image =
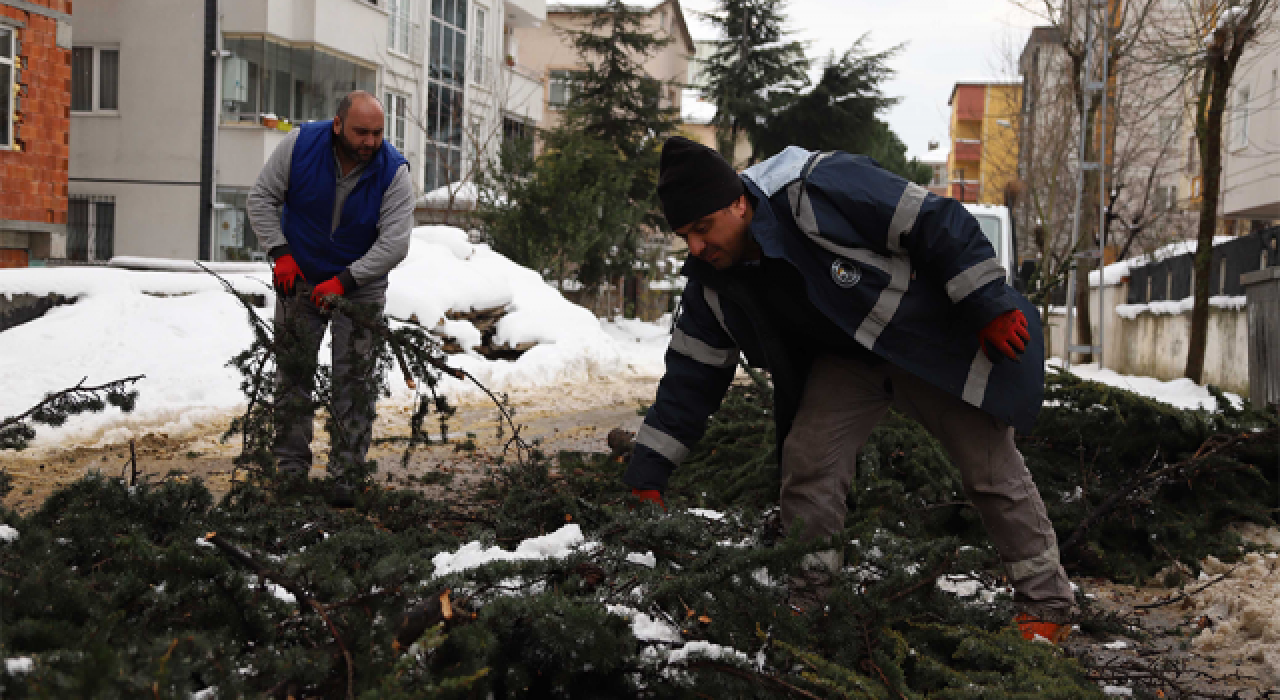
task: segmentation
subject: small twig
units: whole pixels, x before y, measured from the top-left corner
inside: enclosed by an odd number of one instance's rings
[[[1221,574],[1216,578],[1193,591],[1185,591],[1168,599],[1159,601],[1152,603],[1136,604],[1132,607],[1139,609],[1152,609],[1165,606],[1185,599],[1198,594],[1227,578],[1239,567],[1239,563],[1225,573]]]
[[[934,570],[914,584],[886,598],[885,602],[890,603],[906,597],[914,593],[924,587],[936,581],[949,567],[953,558],[958,551],[953,549]]]
[[[136,441],[134,438],[130,438],[129,442],[130,458],[130,471],[131,469],[130,484],[131,487],[136,486],[137,480],[137,464]]]

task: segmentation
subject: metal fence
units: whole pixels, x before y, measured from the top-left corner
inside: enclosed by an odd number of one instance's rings
[[[1214,247],[1210,271],[1210,296],[1243,296],[1245,291],[1240,281],[1241,274],[1280,264],[1280,227],[1273,227],[1232,240]],[[1184,299],[1193,295],[1194,281],[1194,251],[1138,267],[1132,267],[1129,272],[1130,280],[1127,303],[1133,304]]]

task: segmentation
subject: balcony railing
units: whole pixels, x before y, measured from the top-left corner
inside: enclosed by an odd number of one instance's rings
[[[955,139],[953,146],[954,161],[969,161],[976,162],[981,160],[982,150],[982,142],[978,139]]]
[[[976,182],[957,182],[953,181],[949,188],[949,196],[959,201],[969,203],[977,203],[979,197],[981,192],[981,185]]]

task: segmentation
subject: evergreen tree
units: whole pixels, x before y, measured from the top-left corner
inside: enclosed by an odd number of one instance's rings
[[[819,82],[808,92],[795,95],[784,108],[767,117],[756,145],[756,151],[762,158],[772,156],[791,144],[815,151],[842,150],[871,156],[888,170],[921,184],[927,183],[931,175],[929,168],[915,160],[907,161],[905,145],[878,116],[883,110],[897,103],[898,99],[885,96],[882,89],[884,82],[894,74],[888,62],[901,50],[900,46],[872,53],[865,49],[867,38],[865,34],[837,59],[834,54],[827,58]]]
[[[765,121],[793,98],[800,88],[808,84],[808,63],[802,42],[788,40],[783,17],[784,0],[719,0],[717,10],[702,16],[717,27],[724,39],[715,42],[715,50],[703,66],[708,83],[705,93],[718,110],[711,123],[716,128],[719,151],[732,161],[739,134],[746,132],[752,146],[749,162],[754,163],[762,152],[759,143],[766,135]]]
[[[631,176],[616,150],[606,143],[578,131],[562,128],[548,134],[546,149],[535,158],[528,142],[504,147],[496,167],[482,169],[477,177],[480,193],[478,214],[495,249],[519,264],[541,272],[549,280],[559,285],[562,280],[575,279],[588,288],[604,282],[609,269],[597,251],[617,244],[617,232],[634,228],[642,211],[627,203],[631,189]]]
[[[659,213],[656,193],[661,143],[678,125],[678,110],[662,106],[664,94],[673,87],[645,73],[643,62],[673,40],[650,33],[644,25],[648,13],[628,7],[620,0],[608,0],[603,8],[592,13],[586,28],[565,31],[584,68],[576,72],[561,128],[547,134],[547,145],[554,148],[571,147],[578,131],[616,150],[618,168],[631,183],[625,197],[601,203],[602,208],[632,208],[636,215],[600,212],[602,236],[583,252],[579,280],[590,286],[616,275],[632,273],[644,229],[659,230],[666,225]],[[613,222],[613,227],[603,227],[606,220]]]

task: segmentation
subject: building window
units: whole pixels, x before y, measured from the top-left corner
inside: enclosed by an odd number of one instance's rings
[[[72,111],[88,113],[93,112],[116,112],[119,108],[119,48],[83,47],[72,48]]]
[[[427,141],[424,174],[424,190],[428,192],[462,179],[462,147],[464,135],[464,85],[466,77],[467,23],[468,9],[466,0],[432,0],[429,56],[426,137]]]
[[[10,148],[14,145],[13,122],[13,89],[15,81],[14,40],[14,31],[10,28],[0,26],[0,148]]]
[[[375,93],[377,88],[377,75],[375,70],[311,47],[294,47],[257,37],[226,37],[222,47],[230,54],[222,62],[221,100],[223,121],[258,123],[264,113],[281,119],[296,122],[330,119],[335,115],[339,101],[348,93],[357,89]]]
[[[1175,209],[1177,205],[1177,189],[1176,185],[1158,185],[1155,189],[1153,207],[1156,213],[1171,211]]]
[[[566,108],[573,95],[576,71],[562,70],[551,70],[549,74],[549,90],[548,103],[550,107],[557,109]]]
[[[68,200],[66,256],[70,259],[84,261],[109,261],[114,254],[114,238],[115,206],[114,197],[102,196],[71,195]]]
[[[1238,87],[1236,94],[1236,104],[1232,116],[1231,141],[1233,149],[1243,149],[1248,145],[1249,135],[1249,108],[1250,90],[1248,85]]]
[[[267,256],[261,249],[247,215],[248,188],[217,187],[214,219],[215,261],[267,261]]]
[[[389,30],[388,45],[391,50],[404,54],[410,54],[411,48],[412,13],[412,0],[388,0],[387,7],[389,14]]]
[[[485,53],[488,9],[476,5],[472,32],[473,36],[472,41],[471,79],[473,83],[483,85],[488,77],[488,60]]]
[[[408,111],[408,96],[388,91],[385,95],[385,110],[386,116],[385,137],[395,148],[403,153],[405,149]]]

